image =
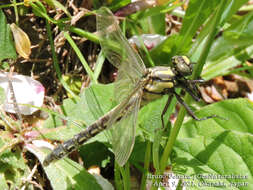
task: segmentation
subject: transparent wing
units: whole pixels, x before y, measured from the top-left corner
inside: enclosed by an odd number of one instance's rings
[[[116,82],[116,91],[115,96],[117,101],[120,102],[127,97],[136,84],[145,73],[145,66],[139,55],[132,48],[125,37],[123,35],[114,16],[109,9],[104,7],[98,10],[97,19],[97,28],[100,38],[100,42],[102,49],[105,54],[107,59],[116,67],[118,68],[118,76]]]
[[[135,140],[135,129],[137,120],[138,112],[140,105],[141,99],[141,95],[142,91],[139,91],[131,98],[129,102],[125,108],[121,113],[122,117],[117,119],[118,120],[110,120],[109,123],[114,122],[113,126],[110,130],[110,138],[117,163],[121,166],[123,166],[127,161],[128,160],[133,148]],[[113,117],[111,118],[115,118],[117,117]],[[114,113],[117,114],[119,113]]]
[[[111,142],[116,161],[121,167],[125,164],[129,157],[132,151],[135,140],[135,127],[136,125],[138,112],[140,105],[142,95],[142,91],[141,89],[134,93],[134,95],[129,97],[124,101],[119,104],[114,112],[111,112],[109,121],[107,123],[107,128],[110,129],[104,132],[109,141]],[[103,108],[101,106],[98,102],[97,95],[92,87],[90,87],[85,94],[87,101],[88,108],[92,115],[96,119],[104,114]],[[132,89],[132,93],[134,92]]]

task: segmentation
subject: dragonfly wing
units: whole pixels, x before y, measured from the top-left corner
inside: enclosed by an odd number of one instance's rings
[[[110,131],[112,146],[115,156],[115,158],[117,162],[120,166],[123,166],[127,161],[128,160],[133,148],[135,140],[135,129],[137,120],[138,112],[140,105],[141,99],[141,95],[142,91],[139,91],[131,98],[128,104],[125,108],[121,113],[122,117],[118,119],[117,118],[117,123],[115,120],[113,126],[109,131]],[[109,123],[111,122],[113,121],[109,121]],[[115,118],[117,117],[112,117]]]
[[[122,101],[123,99],[127,97],[135,85],[145,73],[146,69],[144,64],[142,60],[138,54],[132,48],[122,33],[117,22],[114,15],[112,14],[110,10],[104,7],[98,10],[97,19],[97,28],[100,38],[100,42],[102,49],[105,54],[107,59],[109,60],[111,64],[118,68],[118,75],[116,83],[116,98],[118,102]]]

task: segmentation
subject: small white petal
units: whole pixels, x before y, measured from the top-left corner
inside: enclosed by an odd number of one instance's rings
[[[43,104],[45,90],[42,84],[39,82],[35,80],[30,77],[22,75],[18,75],[17,73],[13,73],[11,79],[17,103],[20,104],[27,104],[32,105],[37,107],[41,107]],[[8,82],[8,73],[4,72],[0,72],[0,87],[1,87],[5,90],[6,98],[3,108],[6,112],[15,113],[16,113],[14,107],[12,99]],[[22,105],[18,105],[21,114],[26,115],[30,115],[39,109],[36,108]]]

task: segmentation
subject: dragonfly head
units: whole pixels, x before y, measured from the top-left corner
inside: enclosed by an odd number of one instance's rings
[[[193,64],[194,63],[191,63],[188,57],[184,56],[174,56],[173,58],[172,56],[173,71],[175,75],[177,75],[188,76],[192,74]]]

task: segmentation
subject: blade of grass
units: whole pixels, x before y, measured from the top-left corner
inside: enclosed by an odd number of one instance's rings
[[[129,162],[127,162],[124,167],[119,167],[121,175],[122,175],[123,183],[124,188],[122,189],[126,190],[130,190],[130,173]]]
[[[82,64],[91,80],[93,81],[91,82],[97,83],[97,81],[94,75],[94,74],[90,68],[88,64],[82,54],[80,50],[75,43],[71,37],[68,32],[64,31],[64,36],[67,40],[75,52]]]
[[[19,20],[18,11],[17,7],[17,3],[16,0],[13,0],[14,9],[15,15],[15,21],[18,26]]]
[[[159,162],[159,149],[160,143],[162,136],[162,130],[159,130],[159,128],[156,132],[152,148],[153,163],[154,167],[159,174],[160,169]]]
[[[32,8],[34,13],[38,15],[37,16],[41,17],[45,19],[46,19],[47,23],[49,21],[52,23],[56,24],[59,22],[55,20],[48,16],[45,8],[41,2],[40,1],[36,1],[35,3],[30,2],[30,4]]]
[[[146,188],[146,184],[147,174],[149,167],[151,155],[151,143],[149,140],[146,146],[145,156],[144,165],[144,171],[142,172],[142,176],[140,189],[143,190],[147,189]]]
[[[222,0],[220,4],[215,12],[212,24],[213,24],[213,26],[211,30],[205,45],[201,54],[199,60],[193,73],[193,78],[197,78],[200,74],[203,68],[204,62],[205,64],[206,59],[214,38],[217,33],[222,14],[224,10],[226,2],[225,0]],[[168,160],[177,137],[179,131],[183,122],[186,111],[183,107],[181,107],[176,121],[173,127],[166,145],[160,162],[160,166],[161,170],[160,173],[161,175],[164,171],[167,165]],[[191,99],[190,95],[187,94],[185,98],[185,103],[189,103]]]
[[[69,31],[74,33],[82,37],[86,38],[91,41],[95,43],[99,44],[99,37],[96,35],[92,33],[86,31],[79,28],[73,27],[75,26],[70,26],[68,29]]]
[[[97,80],[101,72],[103,66],[104,60],[105,62],[105,57],[102,51],[100,51],[100,52],[97,59],[96,64],[94,71],[94,76],[96,81]]]
[[[114,165],[114,177],[115,185],[116,189],[123,189],[122,180],[121,181],[120,171],[120,167],[115,160]]]

